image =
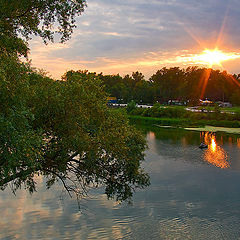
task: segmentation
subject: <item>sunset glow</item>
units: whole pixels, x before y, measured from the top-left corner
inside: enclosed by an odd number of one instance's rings
[[[240,58],[240,54],[236,53],[225,53],[217,48],[216,48],[212,50],[208,49],[204,50],[202,54],[196,55],[192,58],[193,62],[199,64],[205,64],[209,66],[207,67],[211,67],[214,65],[222,66],[221,64],[223,61],[232,60],[239,58]]]
[[[230,166],[230,164],[228,160],[228,156],[224,149],[220,146],[217,144],[215,134],[209,133],[210,132],[205,132],[203,136],[204,136],[204,143],[206,143],[209,147],[204,153],[204,159],[209,163],[217,167],[222,168],[229,168]]]
[[[214,153],[216,150],[216,145],[215,138],[212,138],[211,143],[211,148]]]

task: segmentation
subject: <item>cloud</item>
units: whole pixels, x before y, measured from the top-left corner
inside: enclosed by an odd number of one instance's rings
[[[73,68],[85,68],[98,71],[101,66],[103,71],[107,72],[110,68],[109,64],[106,60],[117,63],[114,66],[121,66],[127,69],[131,69],[140,62],[140,66],[145,65],[150,61],[144,57],[156,53],[160,59],[159,62],[170,64],[175,64],[172,60],[175,56],[176,52],[180,52],[184,49],[191,51],[201,51],[205,48],[215,48],[216,43],[221,48],[228,49],[231,51],[239,52],[240,33],[238,27],[240,20],[240,15],[238,10],[240,7],[240,2],[236,0],[149,0],[151,1],[139,0],[114,1],[108,0],[88,1],[88,6],[82,16],[77,19],[77,29],[75,29],[72,39],[62,46],[56,43],[45,47],[38,38],[30,43],[31,51],[31,56],[34,66],[39,66],[45,68],[58,78],[66,69]],[[167,56],[158,53],[168,52]],[[148,64],[148,71],[150,71],[151,64]],[[169,57],[169,59],[162,59],[162,57]]]

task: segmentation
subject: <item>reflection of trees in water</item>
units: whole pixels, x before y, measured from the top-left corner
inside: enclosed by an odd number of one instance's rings
[[[163,142],[176,143],[181,143],[184,145],[194,145],[199,146],[200,142],[204,142],[204,137],[205,133],[209,133],[209,132],[187,131],[183,129],[173,128],[168,128],[154,127],[150,126],[150,127],[141,125],[140,129],[146,133],[153,132],[155,135],[156,139],[163,140],[165,141]],[[239,135],[235,135],[222,132],[220,133],[216,132],[218,133],[214,133],[216,143],[219,145],[224,145],[222,144],[227,143],[230,145],[234,145],[236,144],[240,149],[240,137]]]
[[[231,155],[231,168],[235,169],[239,169],[237,159],[239,159],[238,151],[234,151],[240,148],[240,136],[221,132],[221,133],[202,132],[192,131],[187,131],[179,129],[160,128],[156,127],[154,128],[148,128],[148,139],[151,143],[157,153],[162,156],[170,157],[176,159],[181,159],[185,161],[196,162],[206,162],[220,168],[230,168],[230,152],[228,152],[222,147],[224,144],[227,149],[230,147]],[[199,150],[198,145],[202,142],[208,145],[208,149]],[[155,138],[161,141],[154,141]]]
[[[240,138],[237,139],[237,145],[239,149],[240,147]]]
[[[179,144],[183,143],[185,145],[198,145],[199,143],[199,132],[189,131],[183,130],[185,129],[169,128],[153,127],[149,127],[143,126],[145,133],[147,133],[151,132],[155,134],[155,138],[159,140],[162,140],[171,144]]]

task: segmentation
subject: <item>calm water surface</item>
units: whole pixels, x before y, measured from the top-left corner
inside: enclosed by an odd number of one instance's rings
[[[132,205],[118,204],[113,201],[107,200],[102,189],[92,192],[90,198],[81,203],[82,212],[80,213],[76,200],[63,195],[61,185],[56,185],[49,190],[45,189],[44,180],[40,176],[37,180],[39,184],[38,191],[31,196],[24,190],[19,190],[15,197],[9,189],[0,193],[0,239],[141,239],[234,239],[240,239],[240,135],[215,134],[194,132],[172,129],[146,129],[145,134],[150,147],[146,152],[146,161],[143,166],[151,177],[151,186],[135,193]],[[198,148],[201,141],[209,145],[208,149],[202,150]]]

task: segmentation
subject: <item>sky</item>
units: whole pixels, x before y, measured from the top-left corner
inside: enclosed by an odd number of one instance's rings
[[[177,66],[183,68],[194,65],[205,66],[192,60],[194,56],[200,54],[206,49],[212,49],[217,48],[227,53],[231,53],[235,55],[235,59],[222,62],[220,66],[213,66],[215,69],[226,70],[230,73],[240,73],[240,0],[147,0],[87,0],[87,7],[82,15],[78,17],[76,22],[77,28],[75,29],[71,39],[63,44],[56,42],[52,44],[45,45],[40,38],[34,37],[30,42],[30,57],[33,66],[47,71],[53,78],[58,79],[68,70],[87,70],[94,72],[108,74],[119,74],[123,76],[132,72],[139,71],[143,73],[147,79],[157,71],[163,67],[173,67]]]

